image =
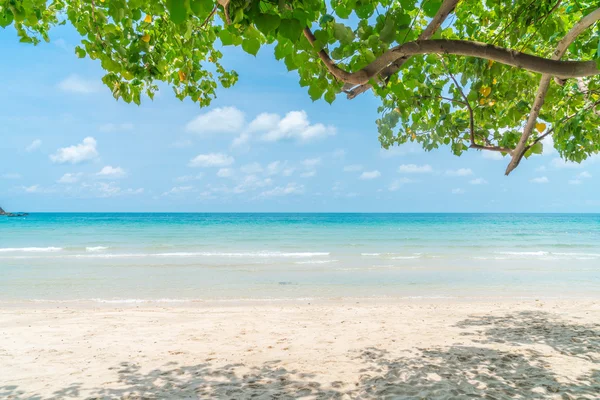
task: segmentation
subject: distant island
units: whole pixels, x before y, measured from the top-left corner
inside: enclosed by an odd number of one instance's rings
[[[15,217],[23,217],[29,215],[28,213],[11,213],[4,211],[0,206],[0,216]]]

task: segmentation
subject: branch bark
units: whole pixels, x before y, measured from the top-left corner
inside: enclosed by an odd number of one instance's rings
[[[450,13],[454,10],[457,4],[461,0],[444,0],[438,11],[423,32],[418,37],[419,40],[427,40],[436,32],[446,19]],[[404,57],[397,60],[381,72],[381,79],[384,80],[388,78],[399,70],[402,66],[410,57]],[[347,99],[352,99],[370,89],[373,86],[369,84],[363,84],[348,92]],[[344,89],[351,89],[353,85]]]
[[[545,97],[548,91],[552,75],[557,75],[559,74],[543,73],[536,96],[522,135],[515,149],[511,160],[506,168],[505,175],[509,175],[519,164],[528,148],[527,142],[535,126],[541,109],[545,101]],[[559,43],[555,51],[552,56],[552,60],[559,60],[565,53],[569,46],[576,38],[579,35],[600,19],[600,7],[584,17],[574,26],[571,29]],[[566,77],[560,76],[564,79]]]
[[[561,61],[540,57],[478,42],[455,40],[445,40],[428,40],[409,42],[399,46],[392,48],[365,67],[355,72],[350,72],[343,70],[336,65],[323,50],[319,50],[319,55],[332,75],[344,82],[359,85],[365,84],[393,62],[407,56],[431,54],[446,54],[480,58],[494,61],[506,65],[544,74],[555,75],[561,78],[573,78],[600,75],[600,71],[597,66],[595,61]],[[305,28],[304,32],[311,45],[316,40],[309,28]]]

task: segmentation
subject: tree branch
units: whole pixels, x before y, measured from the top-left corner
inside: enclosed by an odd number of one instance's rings
[[[522,135],[515,149],[513,156],[506,169],[505,175],[509,175],[519,164],[527,150],[527,142],[535,126],[541,109],[544,103],[546,94],[547,94],[552,76],[559,74],[543,73],[535,99]],[[570,45],[576,38],[580,34],[600,19],[600,7],[584,17],[576,24],[571,29],[559,43],[552,56],[552,60],[559,60],[564,54]]]
[[[323,50],[319,50],[319,55],[332,75],[344,82],[359,85],[365,84],[393,62],[407,56],[431,54],[446,54],[480,58],[494,61],[506,65],[544,74],[555,75],[561,78],[573,78],[600,75],[600,71],[597,66],[595,61],[560,61],[532,55],[478,42],[455,40],[427,40],[410,42],[392,48],[365,67],[355,72],[350,72],[343,70],[336,65]],[[309,28],[304,28],[305,35],[311,44],[316,40]]]
[[[461,102],[466,105],[469,113],[470,123],[470,144],[469,148],[483,150],[496,151],[505,153],[512,154],[512,149],[505,148],[497,146],[490,146],[480,145],[476,143],[475,138],[474,112],[467,97],[455,77],[451,72],[442,59],[442,62],[447,72],[452,80],[459,91],[464,101],[465,102]]]
[[[444,0],[438,11],[423,32],[418,37],[419,40],[427,40],[436,32],[446,19],[450,13],[454,10],[457,4],[461,0]],[[410,57],[404,57],[396,61],[381,73],[383,81],[388,78],[399,70],[402,66]],[[352,99],[368,90],[372,87],[370,84],[363,84],[348,92],[347,99]],[[350,89],[352,85],[349,86],[346,90]]]
[[[552,128],[545,133],[534,140],[531,144],[526,147],[525,152],[527,151],[536,144],[545,138],[553,133],[558,125],[563,123],[573,118],[579,114],[579,113],[587,111],[595,107],[600,104],[600,100],[598,100],[578,112],[564,118],[553,126]]]

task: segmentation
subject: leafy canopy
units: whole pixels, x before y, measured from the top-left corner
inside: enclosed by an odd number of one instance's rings
[[[381,101],[377,123],[380,142],[384,148],[413,141],[428,151],[447,144],[457,156],[470,148],[495,151],[510,155],[517,164],[521,157],[542,151],[541,138],[552,134],[556,149],[565,160],[580,162],[600,150],[600,74],[589,72],[589,61],[596,60],[600,66],[600,27],[595,16],[571,41],[562,59],[583,66],[587,60],[588,73],[552,81],[543,96],[541,110],[533,109],[542,71],[524,63],[486,56],[479,42],[536,56],[540,65],[554,68],[553,54],[562,39],[586,16],[596,11],[598,0],[333,0],[326,2],[319,0],[128,0],[0,0],[0,26],[15,28],[21,42],[36,44],[42,40],[49,41],[49,31],[54,25],[71,24],[83,38],[75,50],[77,57],[98,60],[106,73],[103,79],[115,98],[139,104],[143,94],[153,99],[159,81],[170,85],[180,100],[187,98],[207,107],[215,97],[218,84],[226,88],[237,82],[238,73],[226,69],[222,62],[221,46],[240,46],[245,52],[256,55],[258,51],[273,51],[289,71],[297,70],[300,84],[313,100],[323,99],[331,104],[343,92],[351,99],[370,89]],[[477,44],[476,53],[463,54],[454,47],[458,41]],[[427,42],[439,50],[424,51]],[[363,70],[362,80],[358,84],[354,76]],[[528,116],[534,124],[525,127]]]

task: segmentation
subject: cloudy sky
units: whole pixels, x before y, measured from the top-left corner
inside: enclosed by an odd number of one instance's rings
[[[226,48],[224,62],[239,72],[241,80],[232,89],[220,89],[217,100],[206,110],[189,101],[178,101],[167,87],[152,101],[147,99],[139,106],[114,101],[109,90],[100,83],[102,72],[98,62],[77,59],[72,50],[79,40],[70,29],[62,27],[53,31],[53,43],[34,46],[19,44],[13,30],[0,30],[0,45],[4,55],[0,70],[0,206],[13,211],[280,211],[471,212],[597,212],[600,208],[600,190],[596,181],[600,176],[600,158],[593,159],[581,165],[564,164],[547,145],[545,154],[525,160],[509,178],[503,175],[507,161],[495,154],[472,151],[458,158],[445,148],[427,154],[412,144],[386,151],[380,148],[375,124],[378,102],[370,93],[351,101],[341,97],[331,106],[323,101],[313,103],[298,82],[298,77],[275,60],[270,49],[262,48],[256,58],[236,49]]]

